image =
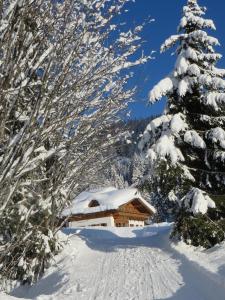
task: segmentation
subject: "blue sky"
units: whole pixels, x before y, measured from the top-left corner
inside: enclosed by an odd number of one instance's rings
[[[144,118],[151,115],[160,114],[163,110],[166,101],[162,101],[151,106],[147,104],[149,90],[161,79],[170,72],[173,67],[175,61],[175,57],[171,55],[171,50],[161,55],[159,52],[159,48],[166,38],[175,33],[180,19],[183,5],[186,4],[186,0],[136,0],[135,4],[131,2],[128,6],[129,11],[125,15],[121,17],[122,21],[126,20],[127,26],[131,26],[134,24],[140,24],[144,20],[150,16],[155,19],[155,22],[146,26],[143,33],[143,38],[146,42],[143,47],[144,51],[148,54],[153,50],[158,51],[155,54],[155,59],[150,61],[145,65],[137,68],[135,71],[135,76],[132,83],[135,83],[138,87],[138,92],[135,98],[136,102],[130,105],[131,114],[130,118]],[[225,0],[198,0],[199,4],[207,7],[208,9],[206,17],[213,19],[217,28],[216,32],[212,31],[210,34],[218,38],[222,46],[218,48],[217,51],[225,56]],[[225,57],[220,61],[219,66],[225,68]]]

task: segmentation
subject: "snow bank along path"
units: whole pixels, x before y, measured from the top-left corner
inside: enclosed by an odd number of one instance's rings
[[[145,228],[94,228],[86,229],[82,228],[72,229],[66,229],[65,234],[69,235],[68,244],[56,260],[55,265],[50,268],[42,279],[33,288],[19,288],[13,291],[12,295],[19,298],[42,300],[149,300],[153,299],[194,300],[225,300],[225,285],[221,282],[213,280],[208,275],[209,271],[190,261],[180,252],[170,246],[168,239],[170,228],[168,224],[150,226]],[[1,295],[0,300],[15,300],[19,299]]]

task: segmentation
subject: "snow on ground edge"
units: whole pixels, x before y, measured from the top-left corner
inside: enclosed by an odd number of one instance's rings
[[[188,245],[183,242],[178,242],[176,243],[171,243],[171,248],[175,251],[181,255],[191,263],[194,268],[201,272],[211,280],[216,283],[216,284],[225,288],[225,242],[219,245],[217,245],[212,248],[207,250],[201,247],[196,247]]]

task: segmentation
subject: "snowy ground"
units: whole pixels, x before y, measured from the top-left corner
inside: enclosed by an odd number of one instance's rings
[[[72,229],[65,232],[69,235],[69,243],[57,258],[54,266],[49,269],[43,278],[33,288],[18,288],[13,291],[13,297],[0,295],[0,300],[18,300],[18,298],[42,300],[149,300],[153,299],[194,300],[225,300],[225,244],[206,251],[199,249],[194,249],[185,245],[181,244],[171,246],[167,239],[171,227],[167,224],[149,226],[143,229],[139,228],[89,229]]]

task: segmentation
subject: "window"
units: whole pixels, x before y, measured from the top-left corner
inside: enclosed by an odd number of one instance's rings
[[[99,202],[96,200],[91,200],[91,201],[88,206],[91,207],[95,207],[100,206]]]
[[[99,227],[103,226],[101,227],[105,227],[108,225],[106,223],[103,223],[99,224],[92,224],[88,226],[95,227],[97,226]]]

